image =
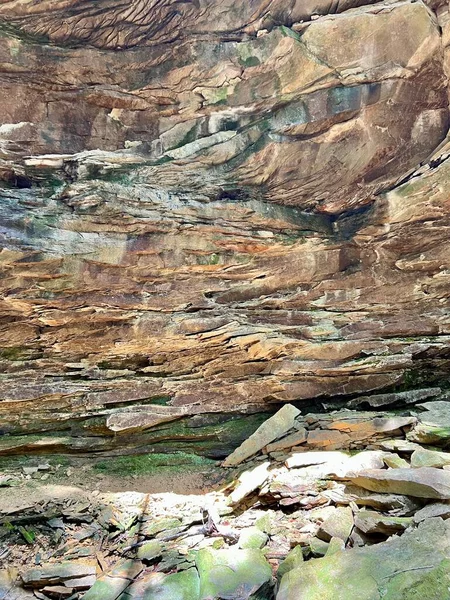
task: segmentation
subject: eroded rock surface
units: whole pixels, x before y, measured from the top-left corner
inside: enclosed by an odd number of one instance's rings
[[[448,14],[445,4],[402,1],[393,3],[319,2],[121,2],[25,2],[14,0],[0,5],[0,171],[2,179],[0,314],[0,433],[0,452],[112,452],[194,448],[198,452],[222,458],[258,428],[266,416],[287,401],[316,407],[413,405],[426,399],[444,400],[449,361],[448,271],[449,202],[448,91]],[[350,447],[355,433],[351,428],[309,432],[308,443],[316,449]],[[447,439],[429,415],[410,440]]]

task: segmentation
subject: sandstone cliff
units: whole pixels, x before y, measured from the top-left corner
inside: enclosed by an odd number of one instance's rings
[[[363,395],[448,384],[450,317],[448,311],[449,280],[450,148],[447,143],[450,28],[447,3],[406,1],[365,4],[351,0],[322,3],[318,0],[220,0],[48,1],[2,0],[0,7],[0,174],[1,178],[0,423],[2,452],[67,450],[73,452],[190,447],[214,456],[224,456],[282,402],[339,405]]]

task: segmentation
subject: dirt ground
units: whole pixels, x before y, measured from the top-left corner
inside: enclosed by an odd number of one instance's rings
[[[52,460],[54,464],[49,465],[44,457],[38,460],[34,457],[22,465],[0,464],[0,477],[11,476],[8,486],[0,487],[0,514],[23,510],[41,500],[50,500],[60,497],[74,497],[79,499],[92,492],[121,492],[132,491],[151,494],[170,493],[185,495],[202,495],[220,487],[224,480],[224,473],[212,465],[195,468],[191,467],[184,469],[158,468],[155,473],[131,474],[132,475],[97,472],[92,461],[80,459],[72,461],[70,465],[60,465],[57,460]],[[30,474],[25,473],[28,464],[32,466],[50,466],[46,470],[39,470]]]

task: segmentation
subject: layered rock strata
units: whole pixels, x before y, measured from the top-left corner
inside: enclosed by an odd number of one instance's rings
[[[223,457],[257,427],[267,414],[285,402],[313,405],[366,404],[393,392],[400,406],[416,400],[400,393],[438,385],[446,392],[449,360],[449,216],[448,80],[448,16],[445,4],[414,2],[321,5],[313,2],[200,2],[102,3],[95,7],[79,1],[26,3],[16,0],[0,4],[1,191],[0,412],[3,451],[111,451],[191,446],[197,451]]]

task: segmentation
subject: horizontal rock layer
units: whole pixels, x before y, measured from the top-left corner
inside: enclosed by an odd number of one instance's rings
[[[448,383],[450,319],[448,315],[449,237],[448,86],[448,15],[445,5],[404,2],[359,6],[359,2],[338,2],[332,10],[313,2],[224,2],[101,3],[94,9],[79,1],[26,3],[19,0],[0,3],[0,76],[0,172],[3,180],[0,251],[0,425],[5,451],[40,450],[114,451],[124,446],[146,449],[158,444],[179,449],[189,442],[199,451],[224,456],[261,423],[261,415],[286,402],[383,406],[388,393]],[[415,400],[398,396],[400,405]]]

